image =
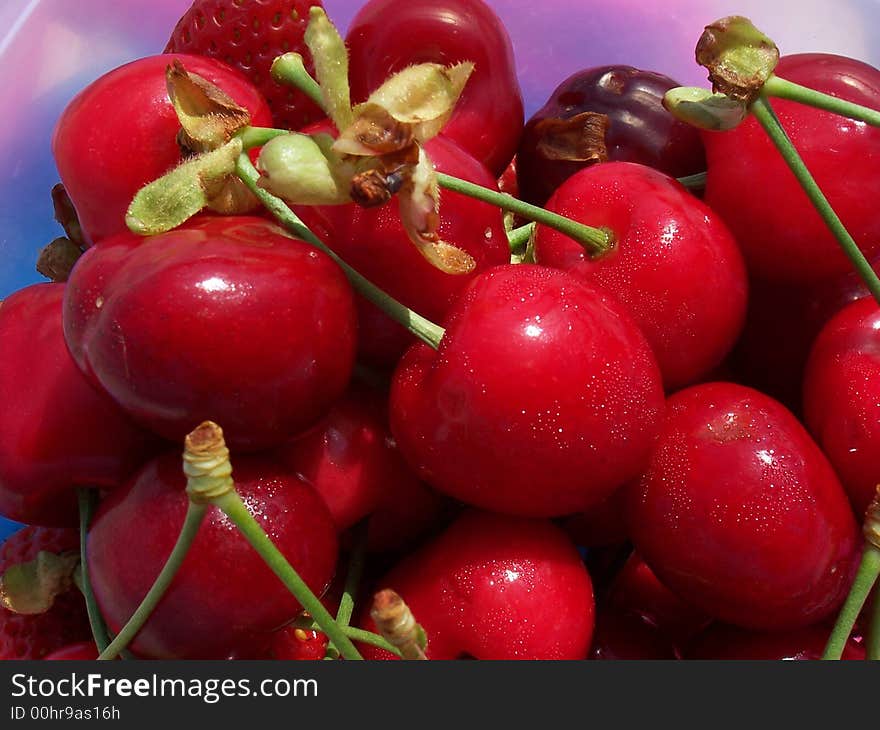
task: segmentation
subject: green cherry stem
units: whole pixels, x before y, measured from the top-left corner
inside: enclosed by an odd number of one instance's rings
[[[369,631],[349,626],[343,626],[342,629],[346,636],[355,641],[377,647],[385,650],[393,654],[398,657],[401,657],[400,650],[395,647],[387,641],[384,637]],[[321,631],[320,627],[311,619],[307,617],[302,617],[295,620],[292,625],[297,628],[305,630],[312,630]]]
[[[79,517],[80,554],[80,577],[81,589],[85,600],[88,618],[93,637],[99,653],[104,651],[110,643],[110,638],[91,585],[90,574],[88,566],[86,546],[87,542],[87,533],[92,519],[96,497],[96,490],[83,488],[78,491]]]
[[[437,176],[440,187],[495,205],[503,210],[513,212],[528,220],[542,224],[555,229],[577,241],[592,255],[597,256],[612,248],[614,241],[613,234],[606,229],[593,228],[549,211],[543,208],[526,203],[506,194],[442,173],[437,172]],[[283,62],[284,56],[280,56],[273,65],[273,75],[278,81],[299,89],[308,95],[326,112],[326,109],[318,82],[310,76],[301,63],[297,64],[294,58],[290,64]]]
[[[349,626],[352,618],[356,598],[365,566],[369,519],[364,519],[353,528],[352,532],[354,545],[349,557],[348,568],[345,583],[336,616],[336,623],[342,628]],[[338,651],[331,641],[327,648],[325,659],[333,659],[337,658]]]
[[[593,256],[600,256],[614,246],[614,234],[608,229],[590,227],[537,206],[525,202],[511,196],[447,174],[438,172],[437,177],[440,187],[474,198],[514,213],[526,219],[552,228],[577,241]]]
[[[855,120],[864,122],[872,126],[880,127],[880,111],[856,104],[775,76],[771,75],[765,83],[762,90],[764,96],[774,97],[794,101],[809,106],[834,113]]]
[[[868,634],[866,638],[866,658],[869,660],[880,660],[880,583],[875,585],[870,612],[870,620]]]
[[[177,540],[166,562],[155,581],[137,609],[119,633],[99,655],[97,660],[111,660],[116,658],[122,650],[126,648],[143,626],[168,589],[181,566],[198,532],[206,513],[207,506],[190,502]]]
[[[368,520],[364,520],[354,527],[353,534],[354,546],[350,555],[347,575],[343,592],[337,614],[337,623],[343,626],[349,626],[352,617],[357,593],[359,588],[365,565],[368,534]]]
[[[356,291],[432,348],[437,349],[446,330],[405,306],[387,294],[346,263],[310,230],[289,207],[284,201],[258,186],[259,173],[253,165],[248,155],[243,153],[239,156],[236,168],[237,175],[251,191],[285,228],[299,238],[321,250],[337,263],[343,270]]]
[[[245,538],[306,611],[310,614],[321,631],[325,634],[345,659],[360,660],[362,657],[344,631],[274,544],[242,501],[234,489],[211,499],[211,503],[220,508],[236,526]]]
[[[298,89],[311,99],[319,108],[324,109],[324,100],[320,85],[306,70],[302,56],[298,53],[288,52],[276,58],[271,67],[271,73],[274,79],[281,83]]]
[[[880,303],[880,280],[817,184],[785,131],[767,99],[761,96],[751,105],[750,110],[765,130],[804,190],[815,208],[846,254],[864,283],[875,299]]]
[[[865,547],[860,564],[849,594],[840,612],[825,649],[822,659],[827,660],[837,660],[841,658],[845,646],[851,634],[856,621],[880,573],[880,549],[868,543]]]
[[[289,134],[288,130],[269,128],[247,126],[237,132],[235,136],[241,138],[243,150],[247,151],[254,148],[263,146],[272,139]]]
[[[678,182],[690,190],[697,190],[705,188],[707,177],[707,172],[702,172],[678,178],[677,177]]]
[[[526,247],[536,227],[536,223],[530,223],[514,229],[508,232],[508,240],[511,253],[516,254],[522,252]]]

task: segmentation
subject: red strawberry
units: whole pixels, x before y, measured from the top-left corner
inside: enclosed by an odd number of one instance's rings
[[[84,600],[75,588],[67,593],[57,597],[51,609],[45,613],[34,615],[21,615],[0,607],[0,659],[38,660],[59,649],[73,643],[92,640]],[[0,575],[13,565],[29,562],[34,559],[40,551],[59,553],[79,549],[78,530],[62,528],[27,527],[12,535],[0,548]]]
[[[295,130],[325,115],[301,92],[276,82],[270,75],[272,61],[285,52],[298,52],[302,54],[309,72],[313,71],[310,55],[303,39],[309,18],[309,7],[321,4],[320,0],[195,0],[190,8],[179,20],[165,48],[165,53],[185,53],[213,57],[241,70],[262,93],[270,105],[276,126]]]

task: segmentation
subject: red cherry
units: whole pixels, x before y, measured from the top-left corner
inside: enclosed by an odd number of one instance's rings
[[[752,273],[766,279],[802,282],[821,279],[848,271],[850,263],[758,122],[751,116],[733,131],[704,134],[708,165],[705,200],[724,218],[737,238]],[[873,159],[880,153],[880,129],[791,101],[772,99],[772,107],[816,181],[863,252],[871,258],[880,251],[880,219],[876,214],[874,201],[880,194],[880,180],[874,173]],[[775,72],[780,77],[870,108],[880,108],[880,71],[856,60],[827,54],[799,54],[781,58]]]
[[[676,650],[671,641],[655,626],[638,616],[619,612],[615,610],[603,609],[598,612],[589,658],[595,660],[670,660],[677,659]]]
[[[379,208],[363,208],[353,204],[338,206],[297,207],[296,211],[307,225],[350,265],[387,293],[420,314],[435,322],[441,321],[463,288],[482,271],[510,260],[509,248],[501,211],[496,207],[458,193],[443,191],[439,236],[464,250],[475,259],[475,270],[469,275],[448,275],[428,263],[411,242],[401,223],[397,199]],[[392,367],[414,339],[410,334],[367,301],[358,297],[360,356],[372,364]],[[438,137],[426,143],[426,150],[437,170],[491,188],[496,186],[495,180],[482,164],[449,140]],[[310,132],[334,132],[326,122],[309,128]]]
[[[655,168],[673,177],[681,177],[706,171],[705,154],[699,132],[693,127],[676,119],[662,106],[665,92],[680,84],[665,75],[628,66],[618,65],[584,69],[573,74],[555,89],[547,102],[526,124],[518,151],[518,178],[524,199],[541,206],[563,182],[592,162],[588,161],[560,159],[558,153],[548,152],[547,142],[552,141],[554,120],[566,120],[585,112],[607,115],[609,124],[604,141],[609,160],[634,162]]]
[[[403,455],[434,488],[472,505],[523,516],[558,516],[584,510],[604,499],[619,485],[638,474],[646,462],[662,420],[663,400],[658,370],[643,336],[618,304],[599,291],[561,271],[526,264],[499,266],[479,276],[464,292],[445,321],[446,331],[437,352],[420,343],[409,349],[395,372],[391,397],[391,427]]]
[[[735,342],[744,322],[747,294],[747,280],[741,254],[727,227],[710,209],[672,178],[642,165],[622,162],[591,166],[573,175],[557,190],[546,206],[551,210],[594,227],[609,228],[617,240],[612,250],[594,258],[579,243],[555,230],[539,225],[535,245],[537,262],[565,270],[614,294],[627,307],[651,345],[669,391],[695,381],[720,363]]]
[[[132,652],[147,658],[223,658],[262,635],[292,620],[302,608],[223,513],[211,507],[169,590],[132,643]],[[171,452],[152,461],[124,489],[118,490],[102,503],[89,534],[88,558],[94,592],[110,630],[117,633],[145,597],[175,544],[187,507],[186,484],[179,453]],[[315,593],[322,594],[332,578],[337,557],[336,532],[325,504],[313,490],[265,457],[236,457],[233,475],[241,498],[276,546]]]
[[[91,634],[84,600],[78,589],[71,584],[70,589],[56,596],[49,610],[36,614],[23,614],[15,613],[0,604],[0,660],[42,660],[55,651],[75,642],[85,641]],[[57,555],[79,551],[79,533],[77,529],[28,526],[13,533],[0,544],[0,576],[12,567],[33,561],[42,550]]]
[[[76,525],[78,517],[76,488],[97,486],[110,489],[124,482],[148,457],[156,446],[154,438],[138,429],[107,395],[88,382],[69,355],[62,332],[62,301],[65,290],[64,284],[40,284],[27,287],[6,298],[0,307],[0,382],[0,509],[0,514],[13,520],[42,525]]]
[[[830,627],[819,625],[790,631],[768,632],[756,632],[716,623],[701,634],[687,650],[685,659],[738,660],[821,660],[830,632]],[[842,660],[865,660],[865,648],[850,638],[843,650]]]
[[[870,294],[855,272],[851,272],[823,281],[801,286],[753,279],[750,283],[748,310],[744,329],[729,359],[732,379],[755,388],[779,400],[798,415],[801,411],[804,370],[812,345],[825,323],[846,305]]]
[[[849,305],[828,322],[816,340],[809,359],[804,380],[804,410],[806,423],[835,468],[847,492],[857,515],[862,516],[876,493],[880,477],[880,363],[880,309],[871,297]]]
[[[99,652],[93,641],[87,641],[79,643],[72,644],[55,651],[44,657],[45,660],[62,660],[85,661],[97,660]]]
[[[593,629],[594,602],[590,578],[573,544],[550,522],[507,517],[473,510],[465,513],[436,539],[404,560],[381,581],[380,588],[391,588],[401,595],[428,636],[427,655],[429,659],[453,659],[465,656],[480,659],[585,659]],[[370,647],[361,648],[366,659],[392,658],[387,652]],[[365,627],[375,631],[372,621],[367,617]]]
[[[363,386],[353,386],[333,407],[319,426],[278,449],[277,454],[280,460],[321,495],[328,507],[338,530],[345,531],[369,515],[368,547],[373,550],[390,550],[410,542],[435,521],[442,504],[440,498],[419,481],[404,463],[388,430],[386,404],[379,393]]]
[[[506,30],[494,11],[481,0],[369,0],[352,20],[346,39],[349,50],[352,100],[364,101],[389,75],[413,64],[431,62],[447,65],[463,61],[472,61],[475,67],[451,119],[444,127],[442,134],[460,145],[487,166],[497,178],[514,156],[523,124],[523,103],[517,79],[512,47]]]
[[[299,661],[320,660],[324,659],[329,641],[325,635],[316,631],[292,627],[286,627],[274,632],[270,645],[261,659],[292,661]]]
[[[230,447],[253,450],[273,446],[306,429],[322,417],[347,386],[353,363],[356,326],[352,292],[341,270],[324,253],[289,237],[264,219],[243,217],[197,219],[165,234],[144,239],[129,233],[109,239],[80,259],[69,281],[65,307],[65,334],[73,355],[137,421],[178,442],[203,420],[214,419],[223,424]]]
[[[256,126],[272,126],[272,116],[267,104],[255,87],[238,71],[217,60],[198,56],[167,54],[139,59],[107,73],[80,92],[65,109],[56,126],[52,142],[53,153],[63,184],[75,207],[85,236],[90,244],[126,230],[125,213],[138,190],[167,172],[182,160],[177,138],[180,124],[167,94],[165,70],[174,59],[180,60],[187,70],[217,85],[235,101],[250,112],[252,124]]]
[[[666,424],[648,470],[630,489],[627,511],[633,542],[660,580],[683,599],[724,622],[757,629],[793,629],[825,619],[840,606],[852,579],[858,532],[844,492],[828,461],[794,416],[779,403],[752,389],[722,382],[691,387],[669,398]]]
[[[672,641],[676,647],[682,646],[711,622],[711,618],[702,611],[684,602],[664,585],[660,581],[638,553],[633,553],[613,580],[607,595],[608,606],[620,613],[638,616],[642,621],[655,627]]]

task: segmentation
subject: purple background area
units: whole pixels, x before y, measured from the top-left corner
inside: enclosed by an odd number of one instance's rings
[[[189,0],[1,0],[0,5],[0,98],[4,114],[0,131],[0,298],[40,278],[33,269],[38,249],[62,233],[53,219],[49,191],[58,178],[50,151],[51,131],[61,110],[78,90],[113,67],[142,56],[160,52],[178,17],[189,5]],[[513,41],[528,114],[537,109],[560,81],[579,68],[612,63],[623,63],[665,73],[685,84],[704,84],[704,74],[693,61],[693,47],[705,23],[729,14],[747,14],[787,52],[816,51],[843,53],[880,66],[880,4],[875,0],[699,0],[489,0],[507,26]],[[329,14],[344,30],[361,1],[325,0]],[[5,531],[0,517],[0,539]]]

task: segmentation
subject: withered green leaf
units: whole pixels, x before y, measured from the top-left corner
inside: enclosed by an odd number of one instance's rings
[[[712,131],[721,131],[735,128],[744,120],[748,113],[747,105],[743,102],[697,87],[678,87],[670,90],[664,95],[663,106],[678,119],[699,128]]]
[[[315,77],[320,86],[328,115],[340,131],[350,125],[353,118],[350,98],[348,56],[344,41],[321,7],[313,6],[310,10],[310,16],[304,39],[313,59],[315,70]]]
[[[238,104],[221,89],[200,76],[187,72],[180,60],[175,60],[166,70],[166,85],[170,99],[181,124],[184,145],[190,152],[201,152],[216,149],[230,140],[237,131],[250,124],[250,113]]]
[[[235,171],[236,161],[243,148],[240,138],[234,138],[219,149],[199,155],[185,162],[159,179],[148,184],[137,193],[127,212],[126,223],[130,230],[141,235],[153,235],[173,229],[209,205],[212,199],[221,193],[223,187]]]

